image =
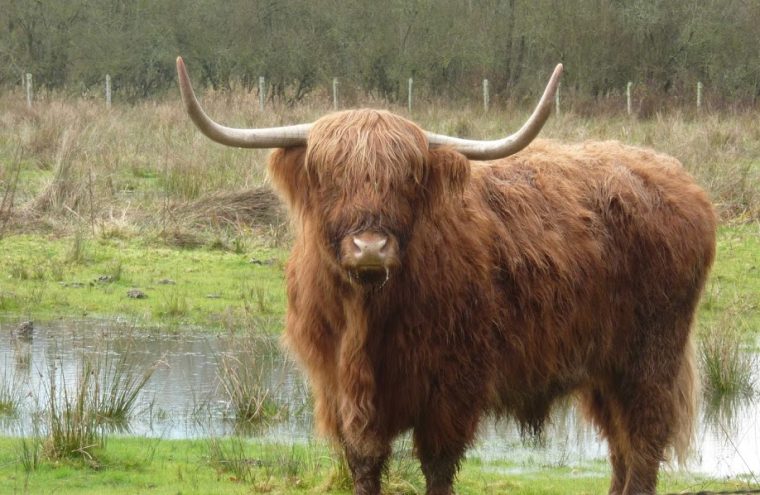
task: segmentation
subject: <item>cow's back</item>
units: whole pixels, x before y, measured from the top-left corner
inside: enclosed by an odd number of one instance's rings
[[[643,367],[651,365],[647,354],[662,350],[678,361],[688,341],[689,325],[672,325],[673,320],[690,321],[714,255],[715,239],[715,216],[706,194],[697,186],[676,159],[650,151],[605,141],[566,146],[552,141],[537,141],[522,153],[501,161],[473,165],[473,195],[468,199],[490,213],[494,227],[494,281],[501,294],[501,316],[496,330],[507,364],[498,383],[504,407],[528,424],[541,420],[553,398],[623,367]]]

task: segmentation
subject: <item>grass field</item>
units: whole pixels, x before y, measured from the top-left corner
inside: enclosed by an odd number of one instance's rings
[[[12,326],[16,321],[88,317],[118,317],[171,332],[263,329],[278,333],[284,312],[283,268],[291,238],[284,210],[268,188],[265,173],[267,151],[234,150],[210,142],[195,130],[176,99],[105,109],[99,101],[41,97],[30,110],[19,93],[0,95],[0,316]],[[700,306],[697,328],[704,363],[717,363],[714,368],[703,368],[707,382],[720,394],[747,373],[748,366],[733,358],[738,350],[757,349],[760,332],[760,122],[755,114],[689,114],[676,112],[641,121],[618,115],[581,115],[570,111],[550,120],[542,136],[562,140],[612,139],[654,148],[675,155],[711,194],[721,219],[716,263]],[[267,446],[243,439],[185,441],[108,437],[92,459],[56,460],[45,454],[44,440],[0,438],[0,493],[348,493],[345,470],[325,446]],[[587,494],[606,492],[609,475],[607,464],[525,470],[520,466],[467,459],[458,481],[458,493]],[[530,110],[517,107],[485,114],[477,107],[454,109],[432,104],[410,116],[430,131],[480,138],[499,136],[518,128]],[[276,125],[312,121],[327,110],[323,105],[260,112],[254,95],[207,93],[202,102],[211,115],[229,125]],[[420,493],[423,484],[416,463],[402,457],[393,463],[386,482],[390,493]],[[665,472],[660,491],[746,488],[748,480],[711,481]],[[148,297],[127,297],[136,288]],[[724,369],[724,363],[739,364],[738,369]]]
[[[135,438],[112,438],[96,462],[84,459],[44,462],[28,472],[18,460],[22,440],[14,438],[0,438],[0,493],[65,494],[178,494],[317,493],[350,494],[346,469],[324,445],[264,445],[238,439],[170,440]],[[498,494],[531,495],[545,494],[590,495],[606,492],[609,473],[606,463],[592,463],[584,466],[566,467],[539,466],[529,469],[503,462],[491,463],[469,458],[464,463],[456,485],[460,495]],[[416,463],[407,449],[392,460],[384,477],[384,494],[419,494],[424,492],[424,481]],[[709,480],[674,471],[665,471],[660,478],[659,493],[708,490],[732,490],[752,486],[748,480]]]
[[[0,240],[0,272],[6,275],[0,279],[0,313],[22,320],[119,316],[140,325],[160,326],[176,330],[183,328],[214,330],[230,330],[263,327],[272,332],[279,331],[285,309],[283,271],[287,250],[283,247],[272,247],[252,237],[239,246],[220,246],[214,243],[191,248],[168,247],[159,237],[115,238],[79,235],[59,237],[48,234],[25,234],[8,236]],[[706,332],[729,325],[745,337],[757,337],[760,333],[760,223],[748,223],[721,227],[718,239],[718,255],[700,307],[699,332]],[[131,299],[127,294],[133,287],[142,290],[147,296],[143,299]]]

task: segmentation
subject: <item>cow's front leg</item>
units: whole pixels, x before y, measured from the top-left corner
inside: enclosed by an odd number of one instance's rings
[[[441,428],[439,423],[432,422],[418,426],[414,432],[415,447],[421,464],[422,471],[426,480],[426,495],[452,495],[454,480],[467,445],[471,440],[477,420],[473,418],[464,418],[460,425],[465,427],[461,430]],[[467,425],[468,421],[472,425]]]
[[[381,486],[381,475],[390,452],[390,448],[384,450],[377,454],[372,454],[360,453],[349,445],[345,445],[345,453],[349,468],[353,479],[355,495],[379,495]]]
[[[422,416],[426,418],[414,427],[414,437],[415,447],[427,485],[426,495],[450,495],[454,493],[453,486],[454,480],[467,446],[471,443],[477,429],[479,418],[478,412],[480,408],[475,397],[468,403],[475,404],[473,408],[467,407],[465,402],[443,402],[442,397],[437,401],[431,401],[432,407]]]

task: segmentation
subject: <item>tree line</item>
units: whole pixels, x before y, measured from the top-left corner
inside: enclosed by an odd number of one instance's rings
[[[155,97],[175,85],[174,59],[183,54],[197,84],[222,89],[238,86],[254,91],[261,75],[267,79],[267,97],[293,102],[329,85],[333,76],[367,94],[392,101],[403,100],[409,77],[431,94],[454,99],[470,96],[486,77],[494,95],[533,96],[542,89],[554,64],[564,62],[563,89],[592,99],[623,91],[628,81],[647,86],[654,94],[677,95],[692,94],[699,80],[719,98],[755,101],[760,93],[760,2],[750,0],[461,0],[231,0],[0,0],[0,86],[20,85],[24,72],[33,73],[36,86],[79,93],[101,89],[105,73],[111,76],[116,96],[128,99]]]

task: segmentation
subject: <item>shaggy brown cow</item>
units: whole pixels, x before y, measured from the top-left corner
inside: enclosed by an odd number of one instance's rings
[[[673,157],[608,141],[571,145],[542,140],[513,155],[533,139],[548,115],[560,70],[559,66],[533,116],[518,134],[499,141],[480,143],[429,134],[402,117],[380,110],[352,110],[325,116],[313,124],[270,130],[228,129],[209,121],[196,102],[181,60],[177,60],[183,97],[193,120],[213,139],[234,146],[277,147],[268,166],[273,181],[289,205],[298,231],[287,270],[288,311],[284,340],[305,368],[311,381],[319,430],[344,446],[357,494],[377,494],[393,438],[410,429],[430,494],[450,494],[457,467],[485,414],[509,414],[531,429],[539,429],[555,399],[574,393],[608,441],[613,472],[610,494],[654,494],[659,465],[670,448],[683,455],[690,439],[697,385],[689,328],[715,249],[715,218],[708,198]],[[493,161],[470,161],[465,157],[491,158],[513,154]]]

